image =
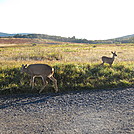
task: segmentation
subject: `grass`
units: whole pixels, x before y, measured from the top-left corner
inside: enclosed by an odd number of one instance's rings
[[[37,42],[35,46],[31,45],[34,43],[28,44],[17,44],[12,46],[12,44],[7,46],[2,44],[0,48],[0,94],[23,93],[37,93],[42,84],[41,79],[36,79],[37,84],[36,89],[32,90],[29,85],[29,77],[25,74],[21,74],[20,71],[21,64],[43,63],[51,65],[55,68],[55,77],[58,81],[58,85],[61,91],[73,90],[92,89],[110,88],[125,87],[134,87],[134,44],[83,44],[61,43],[57,44],[49,42],[49,44],[37,44]],[[105,55],[111,57],[111,51],[116,51],[118,55],[113,64],[111,68],[106,63],[104,66],[100,66],[101,62],[101,57]],[[43,92],[53,92],[52,82],[48,80],[50,84],[46,88]]]

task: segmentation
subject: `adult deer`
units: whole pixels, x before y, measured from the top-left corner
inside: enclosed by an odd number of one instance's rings
[[[112,59],[111,57],[109,57],[103,56],[102,59],[103,63],[100,65],[104,65],[104,63],[108,63],[110,66],[111,67],[115,58],[115,56],[117,56],[116,52],[111,52],[113,55]]]
[[[57,80],[53,77],[54,72],[54,68],[53,68],[46,64],[32,64],[28,66],[26,65],[22,65],[21,70],[21,71],[26,73],[31,76],[30,85],[31,85],[33,90],[34,86],[34,81],[35,77],[41,77],[43,82],[43,86],[44,85],[39,92],[40,93],[42,92],[45,87],[47,83],[46,79],[48,78],[52,80],[54,84],[55,90],[55,92],[58,92]]]

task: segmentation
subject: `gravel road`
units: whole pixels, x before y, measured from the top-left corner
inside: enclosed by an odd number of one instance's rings
[[[64,93],[43,94],[39,95],[24,95],[4,96],[0,96],[0,134],[134,134],[134,88],[127,88],[125,89],[101,90],[90,91],[84,90],[86,91],[79,91]]]

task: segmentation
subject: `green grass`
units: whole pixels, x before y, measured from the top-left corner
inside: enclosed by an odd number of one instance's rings
[[[86,64],[58,64],[54,66],[55,70],[55,74],[54,75],[55,77],[58,81],[58,86],[60,90],[61,91],[74,90],[91,89],[112,88],[123,87],[127,87],[134,86],[134,71],[133,67],[129,67],[122,65],[115,65],[111,68],[107,66],[102,66]],[[1,94],[10,93],[25,93],[32,92],[37,93],[42,84],[41,79],[36,79],[36,84],[37,84],[36,88],[32,91],[30,86],[29,85],[29,81],[30,77],[29,76],[25,74],[21,74],[19,68],[7,68],[9,69],[2,70],[0,73],[0,84]],[[46,88],[45,91],[54,91],[52,83],[49,79],[49,84]]]
[[[96,89],[102,89],[124,87],[134,87],[134,44],[119,44],[121,45],[113,44],[108,45],[104,44],[78,44],[66,43],[64,44],[36,44],[36,46],[32,46],[31,44],[24,44],[12,46],[8,46],[4,47],[3,44],[0,50],[0,94],[28,93],[38,93],[38,89],[40,89],[42,85],[41,79],[36,78],[36,88],[32,90],[29,85],[29,81],[30,77],[28,75],[20,73],[20,68],[22,64],[44,63],[52,66],[55,68],[55,72],[54,76],[58,81],[58,86],[61,92],[63,91],[80,90],[85,89],[89,90]],[[101,62],[101,57],[105,55],[111,57],[111,51],[116,51],[118,55],[115,60],[112,67],[106,64],[104,66],[100,66]],[[44,92],[54,92],[52,82],[48,79],[49,84],[44,90]]]

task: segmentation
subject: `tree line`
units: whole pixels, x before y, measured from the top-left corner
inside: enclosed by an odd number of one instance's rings
[[[126,38],[118,38],[106,40],[95,40],[79,39],[74,36],[72,37],[64,37],[51,35],[43,34],[26,34],[28,35],[21,34],[17,34],[9,37],[18,38],[32,38],[43,39],[47,39],[56,41],[65,42],[80,43],[96,44],[109,44],[118,43],[116,44],[120,43],[118,44],[125,43],[134,43],[134,37]]]

